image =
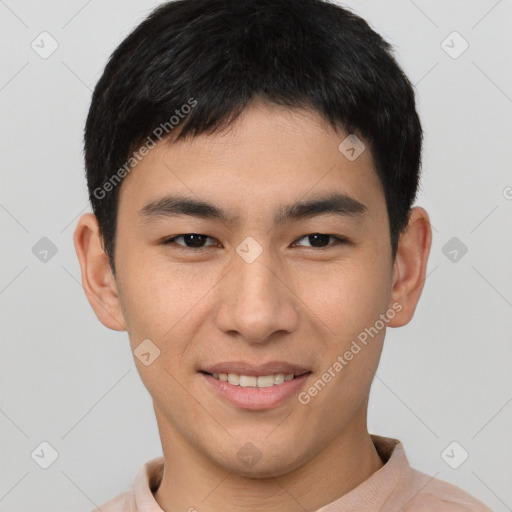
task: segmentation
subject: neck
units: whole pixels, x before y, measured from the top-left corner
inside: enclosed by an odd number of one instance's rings
[[[191,450],[190,446],[173,431],[167,432],[161,428],[162,445],[166,462],[161,484],[153,496],[164,512],[219,512],[227,510],[235,512],[268,512],[278,510],[282,512],[301,512],[318,509],[345,495],[367,479],[384,465],[367,431],[365,415],[364,422],[356,421],[306,463],[292,471],[277,477],[261,478],[249,478],[238,475],[221,468],[202,453]]]

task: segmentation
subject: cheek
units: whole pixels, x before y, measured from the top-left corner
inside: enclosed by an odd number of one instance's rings
[[[360,259],[361,263],[345,264],[321,273],[314,288],[315,292],[311,297],[312,308],[330,329],[322,359],[322,368],[311,388],[307,389],[305,399],[316,405],[304,412],[314,415],[315,407],[324,410],[326,415],[330,415],[337,426],[333,426],[333,431],[338,432],[344,421],[354,413],[368,394],[381,354],[387,324],[380,317],[387,314],[390,295],[391,277],[386,261],[368,256]]]
[[[120,297],[124,315],[127,320],[127,329],[137,368],[142,381],[152,397],[160,402],[186,405],[186,397],[182,396],[181,386],[175,378],[182,382],[188,378],[183,371],[189,366],[187,362],[194,353],[190,346],[190,342],[195,336],[193,329],[198,329],[202,323],[197,320],[201,298],[206,294],[204,288],[208,283],[195,286],[189,282],[189,277],[186,272],[169,268],[165,271],[157,265],[148,264],[149,260],[142,257],[126,264],[123,270],[123,285],[120,289]],[[159,355],[147,366],[142,359],[137,360],[137,353],[143,352],[137,347],[149,347],[145,340],[150,340],[154,345],[149,344],[151,356]]]
[[[153,340],[167,351],[171,350],[175,354],[185,349],[186,340],[192,333],[185,335],[183,331],[190,326],[190,315],[197,314],[206,294],[215,286],[217,279],[214,271],[199,273],[190,265],[171,264],[163,258],[156,258],[139,250],[138,256],[123,261],[123,267],[119,269],[119,275],[122,286],[120,286],[120,299],[133,349],[145,338]]]
[[[368,326],[373,325],[381,313],[386,312],[391,294],[391,272],[380,258],[362,255],[335,265],[324,266],[322,270],[310,273],[303,273],[301,279],[296,282],[300,283],[299,295],[308,307],[323,324],[329,328],[328,334],[336,336],[337,344],[349,342]]]

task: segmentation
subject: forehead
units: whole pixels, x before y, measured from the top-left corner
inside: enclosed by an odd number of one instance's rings
[[[316,112],[260,103],[249,105],[232,124],[212,134],[204,134],[177,141],[160,141],[134,168],[126,178],[120,192],[120,203],[142,213],[148,213],[155,204],[169,196],[186,196],[208,204],[219,203],[213,199],[220,198],[226,209],[226,214],[236,218],[241,211],[266,211],[272,204],[273,220],[278,222],[284,206],[319,195],[324,197],[338,193],[343,195],[363,205],[383,199],[383,192],[376,173],[370,149],[363,146],[357,146],[357,159],[346,153],[348,133],[335,130]],[[283,214],[290,213],[290,207]]]

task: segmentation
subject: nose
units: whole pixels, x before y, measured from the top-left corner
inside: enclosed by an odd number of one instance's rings
[[[216,311],[216,320],[218,328],[232,336],[237,335],[250,343],[262,344],[271,341],[273,333],[291,333],[296,329],[299,321],[298,306],[299,299],[293,292],[293,287],[287,278],[287,273],[267,248],[256,260],[249,263],[237,255],[234,256],[233,266],[221,282],[220,303]]]

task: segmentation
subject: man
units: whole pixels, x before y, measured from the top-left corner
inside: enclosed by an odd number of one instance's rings
[[[184,0],[163,4],[135,29],[114,52],[94,92],[85,132],[85,158],[89,191],[94,213],[80,218],[74,239],[86,294],[99,320],[110,329],[127,330],[139,373],[152,398],[164,455],[141,467],[133,488],[100,507],[103,512],[254,511],[431,510],[490,511],[486,506],[458,488],[410,468],[400,441],[368,433],[366,420],[370,387],[381,356],[386,328],[403,326],[411,320],[423,288],[431,240],[431,228],[426,210],[413,206],[419,181],[422,134],[412,87],[392,56],[390,46],[360,18],[337,5],[319,0]]]

